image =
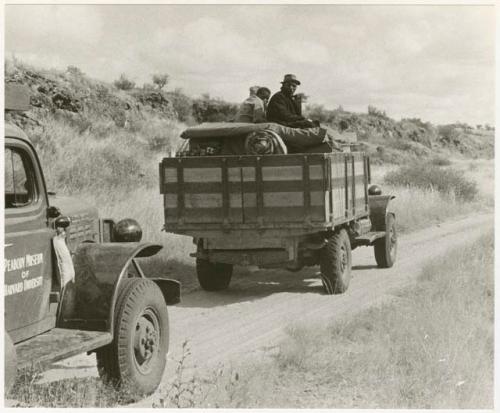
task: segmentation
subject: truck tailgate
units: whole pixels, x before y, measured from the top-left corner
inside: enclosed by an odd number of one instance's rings
[[[367,184],[369,173],[368,157],[361,153],[336,153],[332,154],[307,154],[252,156],[219,156],[164,158],[160,165],[160,191],[164,198],[165,224],[167,231],[200,228],[257,228],[324,227],[368,214]]]

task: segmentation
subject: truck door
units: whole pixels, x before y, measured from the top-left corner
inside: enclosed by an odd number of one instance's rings
[[[5,237],[4,284],[5,306],[5,328],[13,340],[17,342],[50,329],[55,326],[55,317],[49,315],[49,302],[52,278],[52,266],[51,241],[54,231],[48,226],[47,215],[47,198],[42,174],[34,150],[24,141],[6,137],[5,146]]]

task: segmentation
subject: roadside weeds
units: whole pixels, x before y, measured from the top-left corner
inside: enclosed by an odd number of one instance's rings
[[[196,407],[298,408],[493,408],[493,302],[493,234],[489,233],[472,244],[458,249],[426,265],[415,285],[398,292],[392,302],[367,310],[353,319],[344,319],[330,325],[326,331],[303,325],[292,325],[287,328],[288,337],[281,343],[279,353],[268,362],[235,366],[225,374],[221,381],[237,374],[239,379],[226,389],[222,386],[202,387],[208,394],[205,404]]]

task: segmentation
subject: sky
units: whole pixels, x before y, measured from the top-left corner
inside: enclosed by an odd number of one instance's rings
[[[170,77],[167,89],[181,88],[187,95],[198,96],[205,93],[233,102],[240,102],[247,97],[251,85],[267,86],[275,93],[285,73],[294,73],[301,82],[297,91],[309,96],[308,104],[320,104],[332,110],[340,105],[346,110],[366,112],[368,105],[375,106],[394,118],[413,117],[441,124],[459,121],[471,124],[495,124],[495,10],[493,6],[456,5],[439,6],[433,5],[218,5],[5,5],[5,56],[42,68],[66,69],[69,65],[77,66],[91,78],[112,82],[123,73],[140,85],[150,82],[153,73],[168,73]]]

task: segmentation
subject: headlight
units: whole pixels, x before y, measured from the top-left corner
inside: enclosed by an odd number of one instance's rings
[[[142,230],[138,222],[133,219],[127,218],[120,221],[114,225],[113,230],[113,235],[112,240],[115,242],[139,242],[142,237]]]
[[[371,195],[381,195],[382,193],[382,192],[381,188],[377,185],[371,185],[368,189],[368,194]]]

